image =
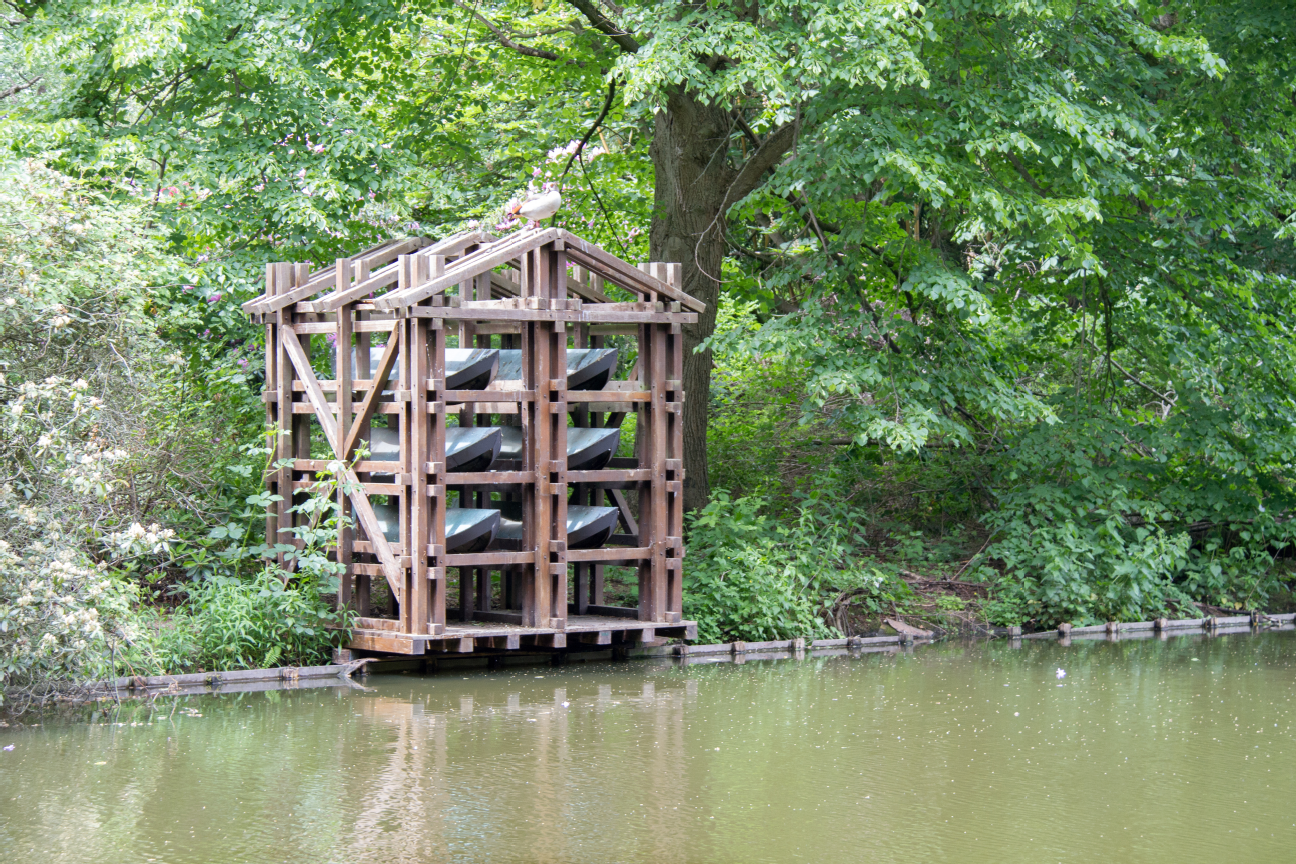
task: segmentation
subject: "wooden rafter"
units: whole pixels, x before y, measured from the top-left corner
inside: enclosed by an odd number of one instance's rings
[[[482,247],[473,253],[464,256],[447,268],[443,274],[422,284],[376,298],[374,302],[378,309],[392,310],[418,303],[480,273],[489,271],[547,243],[551,243],[558,235],[558,229],[541,229],[512,235]]]

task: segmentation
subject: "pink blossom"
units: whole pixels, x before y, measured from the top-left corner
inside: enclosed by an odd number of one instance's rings
[[[219,292],[210,296],[207,300],[208,303],[215,303],[219,301],[223,295]]]

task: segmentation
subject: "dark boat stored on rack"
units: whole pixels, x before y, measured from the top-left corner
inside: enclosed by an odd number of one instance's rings
[[[486,388],[496,376],[501,352],[497,349],[482,348],[462,349],[446,348],[445,355],[446,389],[478,390]],[[370,374],[377,369],[385,349],[384,344],[369,348]],[[403,379],[399,359],[389,378],[398,382]],[[360,377],[355,371],[358,367],[356,351],[352,348],[353,377]]]
[[[566,429],[567,441],[567,466],[569,470],[599,470],[606,466],[618,449],[619,444],[620,428],[586,428],[570,427]],[[502,442],[498,456],[501,460],[520,460],[522,456],[522,429],[516,426],[501,427]]]
[[[487,548],[496,536],[501,523],[500,511],[492,509],[483,509],[448,507],[446,511],[446,538],[445,549],[447,554],[479,552]],[[392,543],[399,542],[399,514],[394,504],[374,503],[373,509],[385,538]]]
[[[619,512],[617,508],[582,505],[567,505],[566,539],[567,549],[594,549],[603,546],[611,536],[615,529]],[[523,537],[523,529],[521,505],[515,502],[502,502],[499,530],[496,535],[496,545],[500,548],[521,548]]]
[[[607,385],[617,365],[618,351],[614,348],[568,348],[566,352],[567,390],[601,390]],[[517,349],[501,349],[499,353],[499,365],[497,378],[502,381],[516,381],[522,379],[522,352]]]
[[[448,427],[446,431],[446,470],[450,472],[471,472],[488,470],[493,462],[500,456],[503,438],[500,427]],[[399,437],[397,429],[387,427],[373,427],[369,437],[370,459],[378,461],[400,461]],[[376,477],[391,476],[376,473]]]

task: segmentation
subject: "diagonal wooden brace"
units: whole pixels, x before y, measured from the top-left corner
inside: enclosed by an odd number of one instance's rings
[[[330,447],[343,465],[343,481],[357,518],[368,536],[393,594],[399,602],[404,602],[403,590],[404,574],[379,526],[376,516],[360,481],[347,462],[345,451],[340,450],[336,420],[297,336],[285,328],[282,332],[284,346],[299,377],[305,384],[307,396],[324,431]],[[395,355],[394,347],[390,343],[369,398],[381,391]]]
[[[397,330],[399,326],[398,322],[392,326],[384,352],[372,377],[371,388],[365,397],[351,425],[342,449],[334,449],[340,459],[347,461],[359,440],[361,430],[372,416],[377,406],[383,389],[393,369],[398,348]]]

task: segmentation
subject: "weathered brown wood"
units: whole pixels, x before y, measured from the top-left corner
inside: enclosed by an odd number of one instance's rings
[[[649,547],[605,547],[596,549],[567,550],[567,562],[637,562],[651,557],[653,550]]]
[[[588,608],[588,614],[593,615],[597,615],[610,617],[634,619],[639,618],[640,614],[639,609],[632,607],[617,607],[591,604]]]
[[[567,253],[571,259],[601,276],[627,288],[645,293],[659,294],[681,303],[695,312],[705,312],[706,304],[653,276],[642,273],[599,247],[563,229],[561,237],[565,240]]]
[[[431,591],[428,619],[428,632],[441,634],[445,630],[447,581],[445,513],[448,506],[445,466],[446,415],[444,394],[436,390],[436,382],[445,382],[445,332],[440,322],[411,318],[411,325],[424,334],[421,354],[423,361],[412,381],[426,382],[430,376],[434,383],[432,388],[419,387],[426,399],[421,410],[413,406],[422,423],[431,423],[431,433],[427,447],[412,454],[411,465],[423,466],[428,462],[432,463],[430,472],[420,471],[420,476],[434,475],[432,482],[422,487],[432,516],[428,538],[434,562],[428,573]],[[427,259],[427,271],[419,271],[419,281],[424,283],[445,273],[445,257],[439,254]],[[454,250],[473,248],[474,244],[466,244]],[[426,547],[414,546],[421,551]]]
[[[418,455],[434,450],[432,438],[444,438],[444,430],[430,427],[427,410],[428,394],[425,388],[415,387],[406,418],[412,429],[409,440],[412,447],[407,468],[414,475],[410,498],[412,530],[411,550],[425,550],[434,533],[433,517],[441,502],[429,498],[426,472],[414,469]],[[430,574],[427,554],[414,554],[410,586],[412,596],[409,613],[411,631],[415,633],[442,632],[444,623],[432,609],[435,604],[429,602],[429,593],[435,593],[435,587],[428,584],[429,576],[444,575],[444,568],[434,569]],[[404,381],[425,381],[429,375],[428,352],[429,325],[421,319],[409,319],[406,323],[412,354],[405,365]],[[416,262],[415,279],[426,279],[426,257]]]
[[[399,323],[389,333],[387,344],[374,375],[373,383],[362,403],[359,411],[341,449],[338,453],[339,457],[345,460],[349,459],[354,448],[380,400],[381,393],[394,365],[399,345],[398,333]]]
[[[445,556],[447,566],[456,567],[478,566],[483,567],[494,567],[529,564],[534,562],[535,558],[534,552],[526,551],[489,551],[473,553],[449,554]]]
[[[612,490],[612,498],[615,505],[619,510],[623,521],[628,531],[632,535],[640,535],[639,526],[630,509],[628,502],[623,493],[619,490]]]
[[[440,276],[423,284],[375,298],[374,305],[379,309],[395,309],[405,306],[411,306],[463,281],[478,272],[488,271],[552,241],[558,236],[558,229],[541,229],[508,236],[493,243],[484,245],[475,252],[462,258]]]
[[[367,496],[364,486],[350,467],[345,465],[345,456],[338,448],[338,435],[333,416],[316,383],[313,372],[296,336],[289,331],[285,331],[281,340],[290,361],[307,385],[307,392],[314,404],[316,416],[324,430],[326,437],[342,465],[342,486],[351,499],[357,515],[379,558],[385,575],[398,602],[404,595],[404,580],[399,566],[380,528]]]
[[[411,655],[423,654],[425,642],[421,639],[406,635],[389,634],[369,631],[353,630],[349,644],[352,649],[388,653]]]
[[[335,344],[334,359],[338,386],[336,403],[338,436],[343,441],[352,423],[353,373],[351,347],[354,323],[350,309],[342,308],[336,314],[337,340]],[[344,489],[338,488],[339,515],[343,524],[339,531],[337,559],[344,569],[340,576],[340,585],[337,597],[338,609],[351,608],[354,576],[352,568],[354,529],[351,524],[352,510],[349,496]],[[354,269],[349,258],[338,258],[335,263],[335,287],[350,286]]]
[[[444,617],[448,567],[458,568],[461,617],[531,633],[512,644],[561,647],[568,627],[568,573],[576,567],[575,613],[605,611],[626,627],[577,625],[588,639],[624,642],[630,629],[680,630],[680,577],[682,573],[681,325],[698,317],[679,291],[678,267],[653,263],[638,269],[600,250],[571,248],[565,232],[540,228],[497,239],[464,235],[439,243],[338,260],[328,272],[312,273],[303,265],[268,268],[267,298],[288,290],[303,298],[329,281],[334,291],[320,301],[284,299],[267,318],[267,419],[283,430],[279,451],[296,459],[270,479],[286,498],[280,513],[333,461],[310,455],[310,430],[317,421],[336,457],[348,459],[378,413],[385,415],[399,442],[400,459],[358,461],[341,479],[364,538],[339,534],[337,555],[348,567],[339,603],[354,581],[353,608],[367,610],[369,576],[387,577],[399,607],[392,606],[393,630],[359,627],[357,644],[404,652],[441,651],[482,634],[450,633]],[[520,502],[523,514],[521,550],[445,554],[446,507],[490,507],[494,495]],[[446,412],[456,412],[461,426],[517,423],[524,443],[521,461],[496,464],[498,470],[448,475],[445,470]],[[603,329],[635,326],[640,357],[630,381],[612,382],[602,391],[566,391],[566,346],[601,347]],[[454,322],[459,347],[520,347],[523,357],[520,381],[493,381],[486,390],[445,390],[446,321]],[[566,471],[567,425],[617,427],[631,409],[639,412],[635,459],[616,458],[600,471]],[[603,549],[567,550],[567,503],[601,506],[610,494],[629,533],[613,535]],[[639,566],[641,609],[617,609],[604,603],[602,571],[606,565]],[[335,380],[321,380],[310,367],[308,341],[313,334],[336,337]],[[386,494],[397,506],[396,543],[385,541],[367,499],[370,494]],[[369,335],[381,329],[389,335],[378,370],[370,369]],[[603,279],[641,294],[641,302],[613,302],[604,289]],[[505,610],[491,610],[491,572],[501,572]],[[634,518],[622,488],[638,489],[639,519]],[[368,267],[397,255],[396,262],[374,277]],[[277,513],[267,521],[268,534],[290,523]],[[371,300],[367,294],[396,283],[387,294]],[[402,385],[392,380],[399,361]]]
[[[612,469],[590,470],[574,470],[568,472],[568,481],[575,483],[636,483],[650,480],[651,469]],[[631,486],[625,488],[635,488]]]

